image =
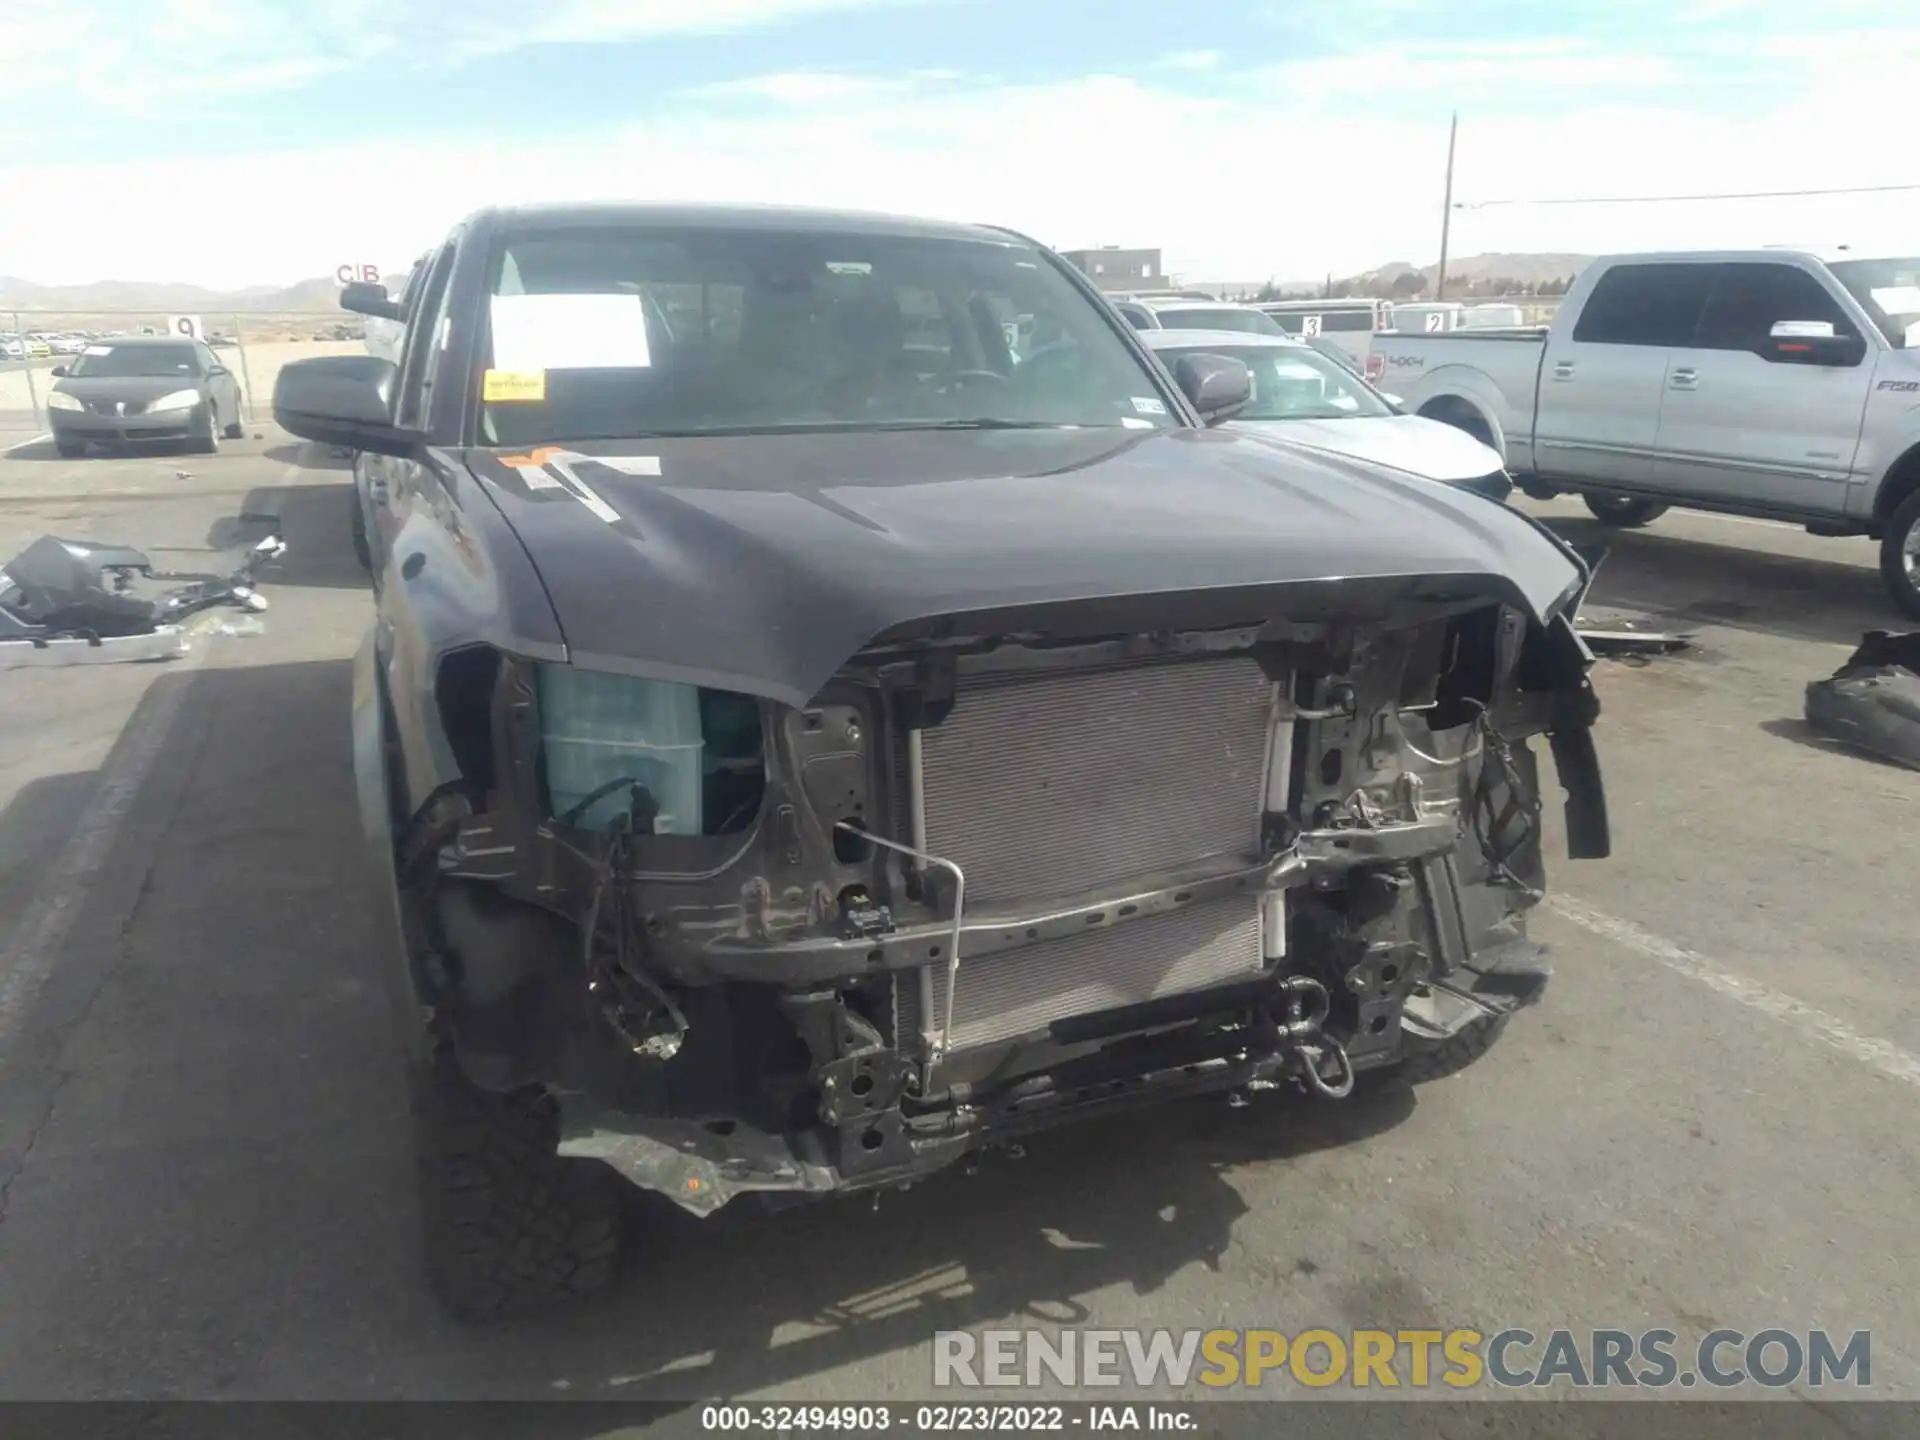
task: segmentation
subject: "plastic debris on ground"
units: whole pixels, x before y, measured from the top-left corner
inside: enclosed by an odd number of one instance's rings
[[[1690,634],[1637,630],[1629,620],[1603,628],[1576,621],[1576,630],[1595,655],[1607,657],[1643,657],[1676,652],[1687,648],[1693,643]]]
[[[1920,769],[1920,632],[1868,631],[1853,654],[1828,678],[1806,685],[1804,712],[1806,721],[1818,734],[1908,768]]]
[[[254,587],[256,570],[285,554],[286,544],[274,533],[250,548],[236,570],[227,576],[157,570],[144,552],[119,544],[44,536],[0,567],[0,670],[31,667],[172,660],[188,654],[193,633],[205,629],[201,616],[223,609],[265,611],[268,601]],[[251,613],[230,620],[224,633],[244,635],[262,633]],[[175,582],[156,594],[139,594],[140,585]]]

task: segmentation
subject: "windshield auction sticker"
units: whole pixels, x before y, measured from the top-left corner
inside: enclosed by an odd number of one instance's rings
[[[483,400],[488,403],[535,403],[544,401],[546,394],[546,378],[544,370],[526,371],[503,371],[490,369],[485,372],[483,382]]]

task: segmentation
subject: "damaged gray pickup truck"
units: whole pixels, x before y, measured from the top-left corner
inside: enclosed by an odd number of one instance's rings
[[[595,1289],[613,1274],[619,1175],[703,1215],[744,1194],[779,1201],[905,1186],[979,1149],[1130,1104],[1281,1088],[1338,1099],[1370,1070],[1431,1079],[1475,1059],[1547,981],[1524,919],[1544,889],[1537,737],[1547,737],[1576,859],[1609,852],[1587,652],[1571,622],[1590,575],[1578,557],[1529,518],[1479,496],[1216,428],[1249,397],[1244,366],[1201,354],[1164,369],[1081,275],[1035,242],[999,229],[799,210],[573,206],[476,213],[435,250],[405,316],[375,287],[348,287],[347,308],[408,322],[402,356],[307,359],[279,372],[274,415],[293,435],[357,450],[378,617],[358,665],[353,726],[366,838],[415,1087],[431,1277],[457,1314],[498,1315]]]

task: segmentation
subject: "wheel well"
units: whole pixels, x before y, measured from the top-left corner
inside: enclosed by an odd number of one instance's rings
[[[1448,424],[1465,432],[1492,448],[1498,449],[1490,424],[1472,404],[1455,396],[1440,396],[1424,404],[1417,412],[1420,416]]]
[[[1903,502],[1920,487],[1920,445],[1915,445],[1898,458],[1886,474],[1876,498],[1874,515],[1876,520],[1882,523],[1888,522]]]

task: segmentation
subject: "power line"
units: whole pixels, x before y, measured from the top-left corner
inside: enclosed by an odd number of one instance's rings
[[[1793,198],[1920,191],[1920,183],[1888,185],[1709,194],[1595,197],[1567,197],[1528,199],[1516,198],[1454,203],[1454,209],[1476,210],[1493,207],[1518,206],[1589,205],[1687,202],[1773,198]]]

